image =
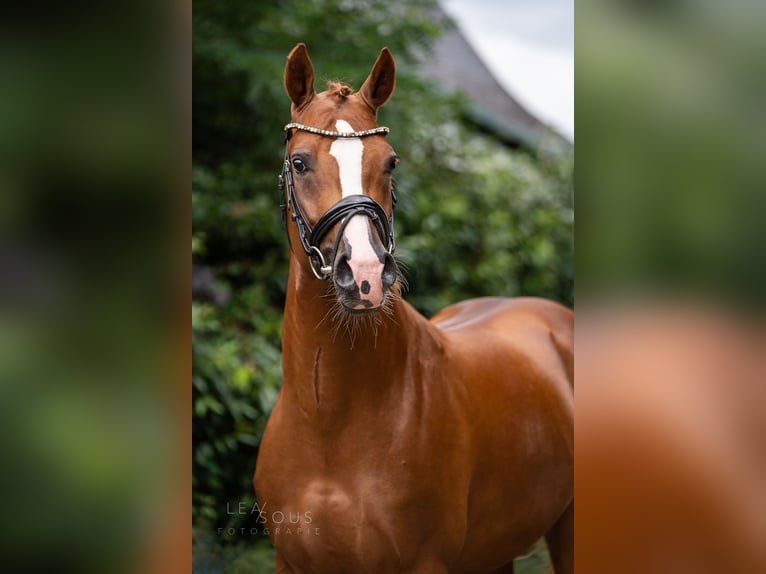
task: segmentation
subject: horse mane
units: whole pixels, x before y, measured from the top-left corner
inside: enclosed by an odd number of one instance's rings
[[[327,82],[327,91],[328,95],[335,96],[344,99],[354,93],[353,88],[346,84],[340,81],[334,81],[332,80]]]

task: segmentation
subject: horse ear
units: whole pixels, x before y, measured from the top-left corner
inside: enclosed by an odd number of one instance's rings
[[[295,107],[299,108],[309,102],[315,94],[314,87],[314,69],[305,44],[299,42],[288,55],[284,78],[285,87],[288,94]]]
[[[394,90],[395,86],[395,80],[396,66],[392,55],[388,48],[383,48],[380,53],[373,67],[371,72],[360,89],[360,93],[365,102],[371,107],[374,112],[388,101]]]

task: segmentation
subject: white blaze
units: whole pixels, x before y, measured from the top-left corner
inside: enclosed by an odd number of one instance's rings
[[[381,282],[383,265],[378,258],[370,243],[368,231],[370,225],[366,215],[357,215],[352,217],[345,229],[344,236],[352,247],[352,255],[349,261],[357,285],[361,286],[364,281],[369,282],[370,290],[368,294],[362,295],[362,299],[369,299],[376,305],[381,304],[383,297],[382,286]],[[360,138],[337,138],[330,147],[330,153],[338,162],[342,197],[358,194],[363,195],[362,178],[362,160],[364,146]],[[336,130],[342,132],[354,132],[353,128],[346,120],[336,120]]]
[[[332,144],[330,150],[330,154],[334,156],[339,166],[339,171],[342,193],[343,198],[350,195],[363,193],[362,184],[362,166],[363,144],[360,138],[338,138]],[[336,130],[340,132],[354,132],[352,126],[344,120],[336,120]]]

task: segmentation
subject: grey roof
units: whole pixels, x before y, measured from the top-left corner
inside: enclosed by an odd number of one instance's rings
[[[421,59],[419,70],[421,74],[438,82],[446,88],[462,91],[468,98],[471,103],[467,117],[484,129],[491,131],[502,140],[515,145],[526,145],[534,147],[542,135],[555,134],[554,130],[528,111],[511,95],[501,86],[464,36],[458,26],[448,29],[435,43],[432,52]]]

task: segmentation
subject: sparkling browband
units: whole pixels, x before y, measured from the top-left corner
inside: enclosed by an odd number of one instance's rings
[[[338,138],[356,138],[379,134],[388,134],[390,129],[382,126],[366,130],[351,132],[342,132],[326,130],[316,128],[298,123],[293,122],[288,124],[284,127],[284,131],[287,132],[291,129],[296,129],[323,136]]]

